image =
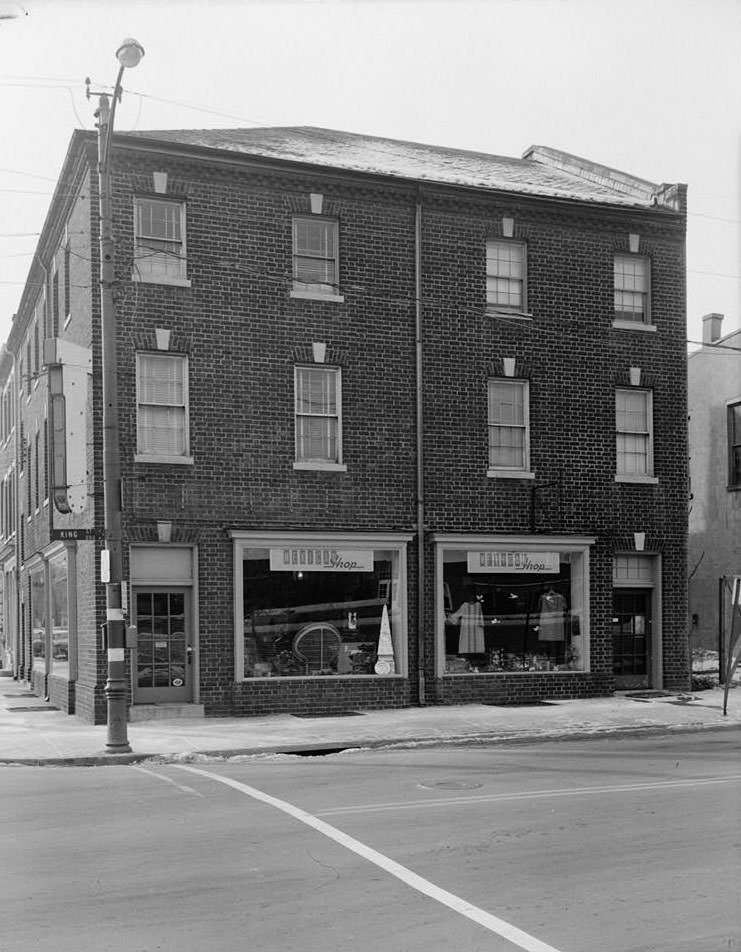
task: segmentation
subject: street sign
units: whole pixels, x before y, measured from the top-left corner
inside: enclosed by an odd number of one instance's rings
[[[51,528],[51,541],[88,540],[96,539],[96,530],[93,528]]]

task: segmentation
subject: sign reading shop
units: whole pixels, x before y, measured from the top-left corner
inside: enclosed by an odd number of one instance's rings
[[[270,571],[359,572],[374,572],[373,550],[340,549],[328,546],[270,548]]]
[[[467,555],[468,573],[493,573],[522,574],[527,573],[558,574],[560,567],[559,552],[533,552],[518,550],[491,550],[487,551],[469,551]]]

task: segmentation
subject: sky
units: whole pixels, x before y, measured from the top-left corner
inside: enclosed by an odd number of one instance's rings
[[[741,0],[146,0],[0,0],[0,342],[6,341],[73,129],[94,129],[96,99],[86,100],[85,77],[97,92],[113,86],[119,66],[114,54],[124,37],[135,37],[147,51],[141,64],[124,75],[124,94],[116,115],[117,130],[308,125],[517,157],[534,143],[560,149],[658,183],[681,182],[688,186],[687,270],[688,341],[701,341],[703,314],[724,313],[723,335],[741,327],[741,103]]]

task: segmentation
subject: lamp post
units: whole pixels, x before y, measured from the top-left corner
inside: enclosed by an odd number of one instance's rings
[[[125,69],[136,67],[144,54],[144,49],[136,40],[129,38],[123,41],[116,53],[120,66],[113,93],[112,106],[106,93],[97,93],[99,100],[95,115],[98,121],[99,231],[100,258],[102,375],[103,397],[103,471],[105,546],[101,554],[101,580],[106,586],[107,678],[104,690],[107,701],[107,750],[113,753],[125,753],[130,751],[127,735],[127,722],[124,606],[122,592],[121,479],[117,374],[117,328],[113,290],[115,278],[115,245],[113,235],[111,171],[111,145],[116,106],[122,95],[121,80]],[[88,79],[87,97],[91,95]]]

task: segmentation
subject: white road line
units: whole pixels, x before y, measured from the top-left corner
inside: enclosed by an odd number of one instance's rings
[[[374,813],[431,807],[526,800],[577,797],[588,795],[684,788],[712,785],[741,781],[741,775],[701,778],[683,780],[568,788],[562,788],[512,793],[474,795],[370,804],[362,804],[319,811],[316,816]]]
[[[144,767],[136,765],[130,765],[132,770],[136,770],[157,779],[168,783],[174,786],[178,789],[182,791],[201,798],[203,794],[188,786],[178,784],[170,778],[164,775]]]
[[[439,887],[379,852],[319,819],[315,816],[287,802],[271,796],[257,789],[230,778],[188,765],[172,764],[177,769],[190,772],[226,785],[254,799],[276,808],[308,826],[387,872],[415,890],[433,899],[527,952],[559,952],[555,948],[484,910]]]

